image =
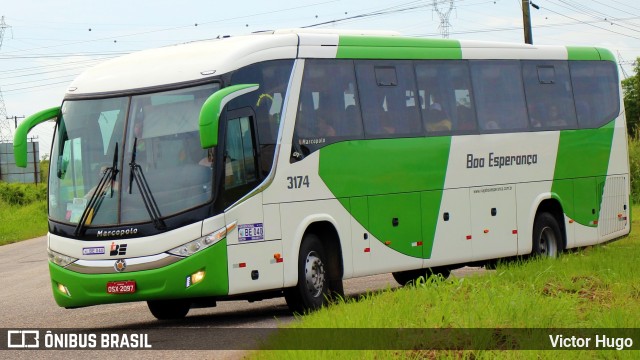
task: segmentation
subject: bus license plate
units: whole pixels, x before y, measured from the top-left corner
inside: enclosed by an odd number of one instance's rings
[[[107,293],[112,294],[123,294],[134,293],[136,290],[136,281],[117,281],[113,282],[107,282]]]

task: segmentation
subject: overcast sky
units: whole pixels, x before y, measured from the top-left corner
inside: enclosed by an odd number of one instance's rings
[[[107,59],[139,50],[225,35],[236,35],[269,29],[299,27],[325,23],[317,28],[380,29],[398,31],[405,35],[419,37],[440,37],[440,17],[435,10],[433,0],[412,1],[404,0],[366,0],[228,1],[174,0],[132,1],[113,0],[100,2],[82,0],[0,0],[0,13],[7,25],[0,53],[0,86],[8,116],[28,115],[43,109],[60,105],[67,86],[84,69]],[[640,3],[636,0],[533,0],[539,9],[531,8],[534,44],[584,45],[605,47],[620,55],[625,64],[624,71],[632,73],[632,63],[640,54]],[[450,38],[516,42],[523,42],[521,0],[455,0],[449,15]],[[49,152],[53,131],[49,123],[35,129],[32,134],[38,135],[41,143],[41,154]],[[436,0],[438,9],[445,14],[449,8],[449,0]]]

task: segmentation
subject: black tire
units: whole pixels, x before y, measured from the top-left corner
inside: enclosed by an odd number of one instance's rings
[[[296,287],[285,289],[284,293],[286,302],[290,309],[294,312],[302,313],[318,309],[327,304],[330,292],[329,287],[328,274],[326,268],[328,264],[326,255],[322,244],[318,237],[314,234],[308,234],[304,236],[300,249],[298,260],[298,281]]]
[[[160,320],[170,320],[181,319],[185,317],[189,311],[191,306],[191,302],[187,300],[156,300],[152,301],[147,301],[148,307],[153,316]]]
[[[532,256],[539,257],[556,258],[562,251],[563,247],[562,234],[556,218],[552,214],[545,212],[537,214],[534,222],[532,238]]]
[[[418,278],[423,277],[426,279],[432,276],[436,276],[441,275],[445,279],[449,277],[451,270],[447,267],[435,267],[433,268],[419,269],[403,271],[399,272],[393,272],[392,274],[394,278],[400,285],[404,286],[416,282]]]

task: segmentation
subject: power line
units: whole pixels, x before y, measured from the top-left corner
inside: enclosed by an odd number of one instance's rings
[[[11,142],[11,130],[7,120],[7,114],[1,88],[0,89],[0,143]],[[0,19],[0,49],[1,49],[3,41],[5,30],[10,26],[6,24],[4,15]]]
[[[8,53],[25,52],[34,50],[47,49],[72,45],[84,44],[89,43],[123,38],[149,34],[161,32],[172,31],[212,24],[214,23],[227,22],[231,20],[235,20],[254,17],[261,16],[283,12],[333,3],[340,0],[331,0],[329,1],[324,1],[312,4],[291,7],[283,9],[269,11],[265,12],[246,15],[203,22],[192,23],[187,25],[182,25],[133,33],[115,36],[103,37],[98,39],[84,40],[61,44],[45,46],[27,49],[15,50]]]
[[[626,34],[609,29],[592,24],[594,23],[589,23],[564,14],[558,12],[550,9],[550,8],[545,7],[544,9],[551,12],[563,17],[565,17],[583,24],[591,26],[602,30],[620,35],[631,38],[635,39],[640,40],[640,37],[638,37]]]

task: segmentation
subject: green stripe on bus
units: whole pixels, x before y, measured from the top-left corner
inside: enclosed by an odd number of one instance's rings
[[[352,36],[340,36],[337,54],[337,58],[364,59],[462,59],[462,53],[459,41],[454,40],[440,39],[405,38],[395,37],[374,37]]]
[[[561,131],[557,155],[552,192],[567,204],[571,198],[575,203],[575,210],[571,207],[563,209],[567,216],[582,225],[593,227],[597,226],[593,221],[598,219],[605,179],[607,172],[613,139],[615,120],[598,129],[569,130]],[[564,179],[573,179],[573,187],[567,185]]]
[[[597,48],[591,47],[587,47],[567,46],[568,56],[568,60],[602,60],[599,52]]]
[[[616,59],[614,55],[610,50],[602,48],[596,48],[600,55],[601,60],[611,61],[616,62]]]
[[[445,180],[451,144],[451,136],[440,137],[388,139],[347,141],[326,146],[320,150],[319,174],[334,196],[346,205],[346,198],[368,197],[368,210],[364,211],[360,206],[356,212],[346,206],[347,211],[374,236],[394,250],[409,256],[430,258]]]

